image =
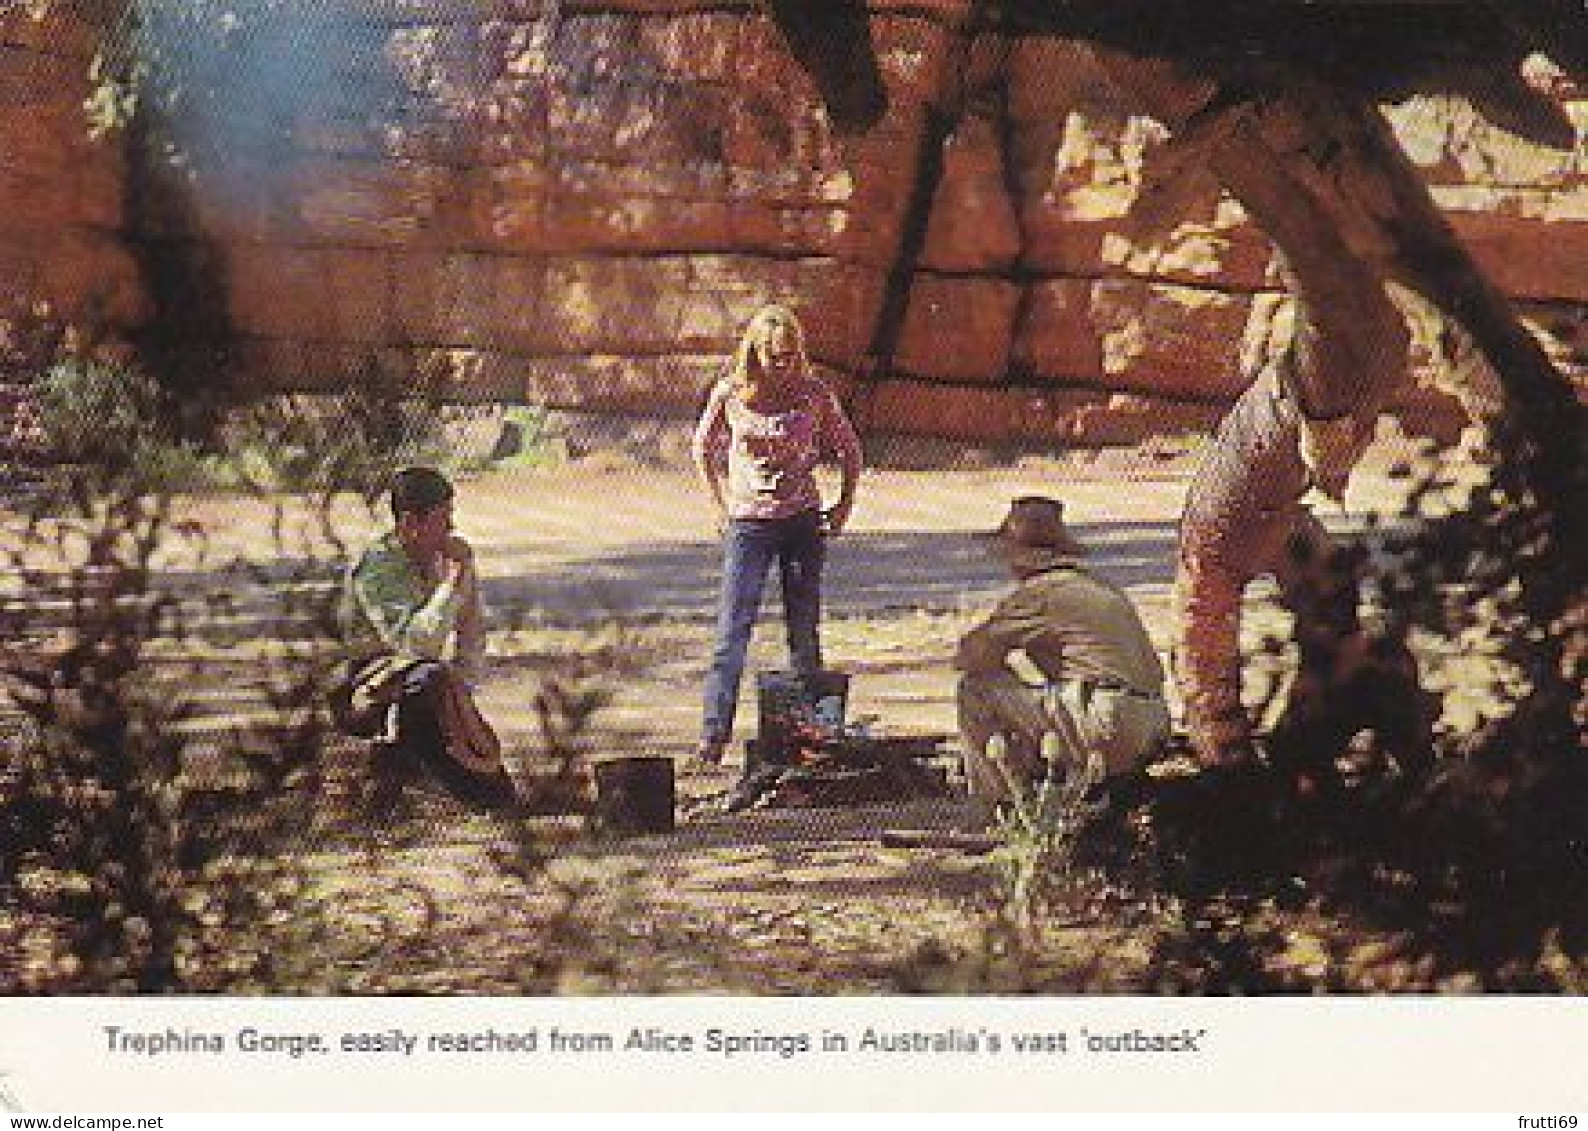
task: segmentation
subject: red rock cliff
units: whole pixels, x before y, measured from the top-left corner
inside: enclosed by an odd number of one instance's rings
[[[531,0],[328,0],[275,25],[246,24],[221,49],[235,52],[172,129],[192,165],[176,201],[123,221],[122,164],[114,147],[88,141],[81,116],[92,37],[65,17],[0,16],[0,264],[11,325],[43,303],[66,319],[98,317],[123,330],[171,305],[149,303],[127,252],[201,244],[250,384],[323,390],[379,365],[418,380],[443,376],[457,396],[678,415],[693,410],[743,321],[763,298],[784,298],[806,314],[814,351],[870,431],[1091,444],[1204,425],[1243,383],[1236,362],[1253,295],[1272,295],[1267,243],[1231,202],[1189,169],[1168,235],[1148,245],[1127,217],[1160,134],[1123,104],[1075,45],[1057,38],[965,36],[961,1],[873,0],[870,26],[890,100],[885,117],[862,137],[837,137],[810,83],[757,5],[679,0],[536,3]],[[1578,128],[1574,153],[1538,148],[1498,130],[1462,102],[1428,95],[1388,108],[1403,141],[1485,268],[1515,298],[1567,370],[1582,375],[1588,290],[1588,103],[1581,92],[1541,72]],[[1446,368],[1438,323],[1418,314],[1419,375],[1426,383]],[[1412,394],[1408,408],[1448,418],[1451,404],[1438,393]]]
[[[113,332],[134,325],[147,315],[147,305],[123,217],[124,167],[117,142],[100,143],[90,138],[84,108],[90,93],[89,70],[99,42],[99,29],[59,5],[36,17],[26,5],[8,5],[0,19],[0,367],[35,363],[46,339],[66,325],[105,325]]]

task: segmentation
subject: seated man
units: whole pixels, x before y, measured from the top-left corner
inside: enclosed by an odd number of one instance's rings
[[[343,613],[350,666],[338,713],[344,730],[377,741],[379,750],[401,774],[427,765],[451,792],[474,801],[497,801],[508,784],[494,733],[474,707],[470,692],[480,673],[484,651],[484,623],[472,547],[452,530],[454,489],[447,479],[432,468],[412,467],[396,474],[389,494],[395,527],[378,538],[349,569],[344,582]]]
[[[1169,734],[1170,718],[1163,696],[1164,671],[1134,606],[1120,588],[1085,571],[1076,560],[1084,551],[1064,526],[1062,503],[1041,496],[1016,499],[992,539],[993,551],[1020,582],[983,623],[962,637],[954,663],[962,672],[957,695],[960,727],[965,747],[965,769],[971,796],[985,812],[1050,774],[1060,781],[1075,773],[1095,779],[1135,769],[1149,758]],[[1008,664],[1020,652],[1045,682],[1035,687],[1024,682]],[[993,735],[1002,736],[1002,766],[987,748]]]

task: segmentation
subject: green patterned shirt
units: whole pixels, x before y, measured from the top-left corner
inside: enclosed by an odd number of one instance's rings
[[[436,583],[426,579],[405,552],[394,532],[388,532],[371,545],[346,572],[342,597],[342,617],[348,650],[356,658],[385,652],[425,659],[450,661],[464,680],[473,684],[479,676],[484,656],[483,618],[477,584],[467,582],[460,586],[446,580]]]

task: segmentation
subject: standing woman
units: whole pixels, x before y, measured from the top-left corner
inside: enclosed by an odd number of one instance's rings
[[[714,654],[706,686],[703,728],[697,755],[703,761],[719,763],[731,738],[740,680],[771,561],[778,561],[791,666],[799,676],[810,676],[822,670],[819,629],[824,537],[841,533],[849,518],[862,461],[859,439],[833,393],[811,372],[798,319],[786,306],[768,304],[751,319],[734,354],[730,370],[713,389],[695,431],[692,450],[698,472],[717,506],[724,534],[723,574]],[[839,499],[824,511],[813,470],[824,455],[834,458],[842,471]]]

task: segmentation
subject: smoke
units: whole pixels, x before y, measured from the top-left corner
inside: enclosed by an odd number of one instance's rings
[[[477,29],[482,18],[476,0],[460,0],[445,7],[446,25],[415,28],[399,22],[400,13],[411,5],[344,5],[315,0],[131,0],[122,28],[126,42],[122,47],[149,139],[162,159],[188,174],[213,206],[254,199],[279,187],[301,158],[318,155],[387,158],[404,127],[432,124],[448,112],[447,86],[473,81],[465,51],[442,57],[464,29]]]

